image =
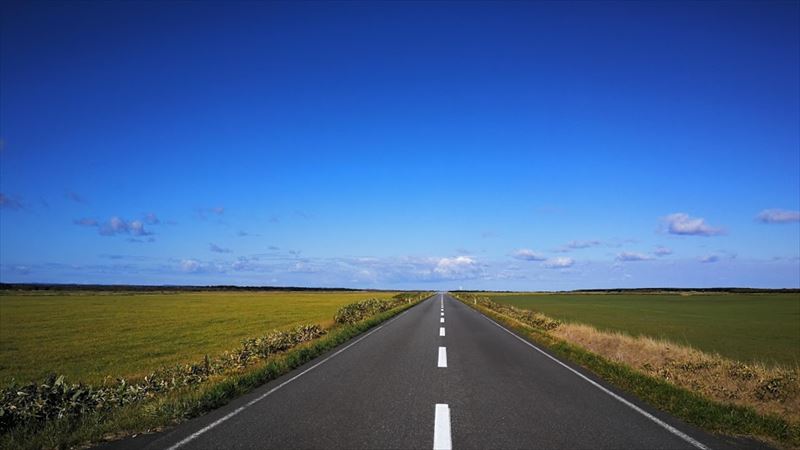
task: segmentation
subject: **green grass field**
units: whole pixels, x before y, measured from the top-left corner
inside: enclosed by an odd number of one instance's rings
[[[734,359],[792,366],[800,365],[800,294],[722,293],[684,295],[676,294],[627,294],[489,294],[491,300],[541,312],[564,321],[586,323],[602,330],[622,331],[635,336],[641,335],[662,338]]]
[[[98,383],[107,375],[128,377],[142,375],[159,367],[187,361],[195,361],[207,354],[212,355],[234,349],[242,338],[266,334],[270,330],[301,323],[330,324],[338,308],[348,303],[371,297],[388,298],[395,294],[382,292],[178,292],[141,293],[107,292],[61,292],[53,293],[0,291],[0,383],[6,384],[13,378],[21,382],[40,379],[50,372],[66,375],[69,380]]]

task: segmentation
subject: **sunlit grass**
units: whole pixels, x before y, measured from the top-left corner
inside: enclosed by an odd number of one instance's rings
[[[39,292],[0,292],[0,383],[6,384],[13,378],[21,382],[40,379],[52,372],[65,375],[69,380],[97,383],[107,376],[135,377],[163,366],[200,359],[207,354],[213,355],[236,347],[242,338],[264,334],[273,329],[304,323],[330,324],[337,309],[348,303],[372,297],[388,298],[395,293],[377,292],[160,292],[156,293],[94,292],[43,293]]]
[[[800,364],[800,293],[708,293],[687,295],[673,294],[568,294],[553,294],[487,295],[495,301],[541,312],[559,320],[589,324],[601,330],[619,331],[635,336],[647,336],[664,339],[736,360],[794,367]]]

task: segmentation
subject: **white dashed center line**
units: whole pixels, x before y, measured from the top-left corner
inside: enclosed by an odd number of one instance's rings
[[[448,404],[435,404],[435,411],[434,435],[433,450],[452,450],[450,416],[450,410]]]
[[[440,323],[444,323],[445,321],[444,317],[441,317],[440,319]]]
[[[439,336],[444,337],[445,335],[445,329],[444,327],[440,327],[439,332]]]
[[[441,368],[447,368],[447,360],[446,347],[439,347],[438,356],[438,367]]]

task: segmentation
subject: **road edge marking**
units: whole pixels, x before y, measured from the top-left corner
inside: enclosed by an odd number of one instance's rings
[[[433,449],[436,450],[452,450],[450,410],[448,404],[435,404],[434,436]]]
[[[514,337],[570,371],[602,391],[645,417],[663,428],[667,431],[695,447],[701,450],[711,450],[710,448],[695,439],[644,410],[636,405],[610,390],[584,375],[525,339],[519,336],[485,315],[481,313],[481,316],[490,322],[508,333]]]
[[[175,450],[185,445],[219,425],[223,423],[237,415],[241,412],[264,399],[273,393],[333,358],[396,320],[412,309],[409,308],[388,321],[380,325],[354,341],[294,376],[247,403],[188,436],[180,441],[167,448],[167,450]]]

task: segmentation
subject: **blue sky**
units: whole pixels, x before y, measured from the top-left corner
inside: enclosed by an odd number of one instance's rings
[[[800,3],[792,2],[311,3],[203,2],[4,2],[0,39],[0,280],[6,282],[293,285],[435,289],[470,288],[523,290],[663,286],[800,287]]]

